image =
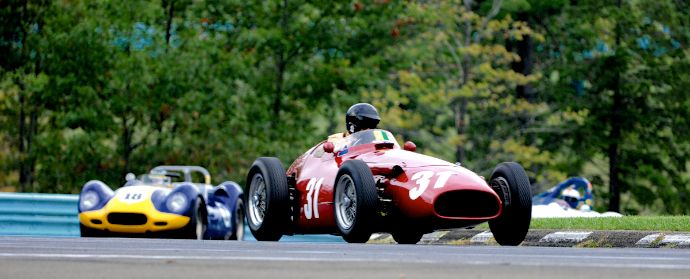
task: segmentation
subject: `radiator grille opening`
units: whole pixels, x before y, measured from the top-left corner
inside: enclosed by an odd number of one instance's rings
[[[138,213],[110,213],[108,216],[108,221],[110,224],[127,225],[142,225],[147,223],[147,219],[146,215]]]
[[[446,217],[462,217],[471,218],[492,217],[499,213],[498,200],[490,193],[481,191],[461,190],[456,191],[450,191],[442,194],[435,200],[434,209],[438,215]]]

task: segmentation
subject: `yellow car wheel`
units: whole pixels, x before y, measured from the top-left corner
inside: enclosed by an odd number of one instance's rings
[[[205,206],[201,198],[197,197],[194,202],[192,210],[191,218],[189,224],[183,228],[183,238],[190,239],[195,239],[199,240],[203,239],[207,228],[206,220]]]
[[[105,232],[103,231],[87,227],[81,224],[80,225],[80,233],[81,237],[101,237],[105,236]]]

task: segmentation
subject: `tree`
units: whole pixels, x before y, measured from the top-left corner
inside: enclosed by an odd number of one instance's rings
[[[4,110],[15,117],[10,117],[6,119],[17,124],[17,128],[6,122],[4,126],[16,132],[17,138],[11,140],[18,149],[15,157],[10,159],[17,162],[20,189],[27,190],[31,187],[35,179],[34,174],[36,165],[35,148],[35,139],[39,130],[39,119],[43,105],[40,95],[45,85],[45,76],[41,74],[42,70],[41,29],[44,25],[45,15],[52,7],[49,1],[8,1],[3,4],[2,15],[2,38],[0,38],[0,50],[3,54],[3,58],[0,58],[0,67],[2,67],[2,76],[6,80],[4,87],[8,88],[5,99],[7,106]]]
[[[563,178],[563,174],[545,169],[553,161],[551,153],[540,151],[539,142],[526,140],[527,136],[546,124],[543,115],[549,111],[545,103],[533,102],[516,93],[515,88],[539,80],[539,73],[525,75],[514,71],[511,66],[522,58],[505,48],[506,41],[519,41],[529,35],[540,41],[541,37],[522,22],[513,20],[508,16],[496,19],[503,1],[493,1],[492,6],[485,15],[479,14],[479,7],[472,1],[441,1],[408,5],[408,17],[400,20],[404,27],[400,32],[411,37],[406,44],[391,51],[400,54],[391,59],[407,62],[396,74],[391,86],[381,90],[370,91],[367,96],[375,100],[377,107],[384,108],[383,125],[406,138],[414,138],[424,152],[450,160],[455,160],[486,175],[500,161],[518,161],[531,171],[533,178],[545,184]]]
[[[348,4],[330,1],[309,2],[277,1],[230,2],[165,0],[160,2],[82,1],[54,1],[34,8],[49,9],[38,32],[32,35],[37,56],[27,64],[33,74],[15,69],[3,69],[3,110],[14,116],[25,110],[26,116],[3,117],[3,127],[14,127],[2,136],[15,135],[17,119],[24,119],[31,144],[30,154],[13,142],[11,155],[24,154],[21,173],[41,178],[31,190],[47,192],[76,192],[85,180],[98,178],[112,185],[119,185],[127,172],[143,172],[158,164],[197,164],[206,166],[225,179],[242,180],[253,159],[259,156],[276,156],[288,161],[338,126],[343,119],[335,115],[357,99],[357,92],[386,74],[386,65],[372,65],[376,59],[361,59],[377,55],[385,45],[396,42],[389,32],[401,7],[399,2],[380,2]],[[21,37],[21,28],[7,28],[8,42]],[[14,47],[6,65],[22,57],[22,49]],[[31,96],[30,107],[18,106],[22,96]],[[24,2],[16,3],[19,11]],[[30,22],[22,26],[35,26]]]
[[[549,97],[548,101],[556,107],[575,112],[585,117],[583,121],[558,137],[573,139],[568,141],[584,160],[576,160],[580,164],[600,157],[607,158],[609,190],[609,210],[620,211],[620,193],[631,193],[635,200],[626,200],[624,211],[636,213],[634,202],[646,207],[655,205],[658,197],[662,199],[666,212],[680,212],[678,199],[684,200],[687,195],[687,168],[683,159],[677,159],[686,155],[685,142],[676,136],[676,127],[679,111],[674,108],[670,114],[668,109],[678,107],[674,90],[678,74],[674,69],[687,63],[688,55],[681,50],[680,45],[687,43],[687,23],[682,23],[681,8],[676,1],[663,1],[647,6],[645,1],[580,1],[575,5],[566,5],[561,13],[547,20],[543,26],[547,31],[547,44],[543,45],[542,59],[553,64],[549,66],[551,84],[544,84]]]

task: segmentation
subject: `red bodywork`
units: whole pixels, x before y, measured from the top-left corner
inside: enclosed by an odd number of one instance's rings
[[[324,152],[322,142],[299,157],[287,170],[287,175],[294,178],[293,182],[296,190],[296,200],[299,204],[299,216],[294,228],[294,233],[302,234],[315,233],[338,233],[334,216],[334,186],[338,170],[344,161],[355,159],[363,160],[370,168],[379,189],[379,202],[381,221],[376,230],[380,232],[388,232],[401,229],[412,229],[427,233],[437,229],[469,227],[496,218],[501,214],[502,202],[498,196],[482,177],[460,166],[435,158],[414,152],[403,150],[395,141],[384,143],[370,143],[353,146],[345,151],[330,153]]]

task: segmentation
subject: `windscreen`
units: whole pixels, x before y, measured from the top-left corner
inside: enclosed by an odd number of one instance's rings
[[[139,179],[142,183],[147,185],[164,186],[170,186],[172,181],[170,177],[164,175],[156,174],[144,174],[146,175],[141,175]]]
[[[348,142],[350,147],[364,144],[373,143],[380,143],[387,142],[394,143],[395,146],[399,148],[399,145],[396,140],[394,136],[389,132],[385,130],[375,129],[370,129],[357,132],[347,137]]]

